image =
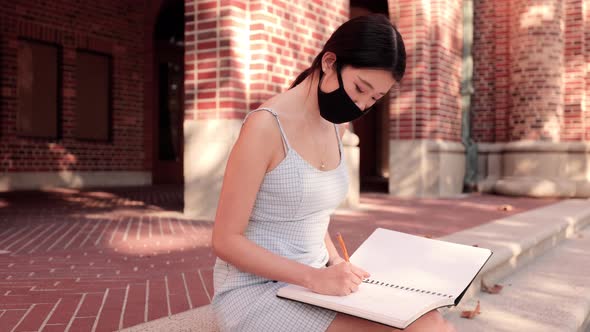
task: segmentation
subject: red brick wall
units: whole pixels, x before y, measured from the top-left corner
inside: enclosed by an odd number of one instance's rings
[[[462,1],[450,0],[430,1],[402,0],[389,2],[390,16],[397,25],[404,39],[407,55],[407,63],[406,72],[399,91],[394,93],[391,106],[391,119],[390,138],[395,139],[440,139],[452,141],[461,141],[461,122],[460,79],[462,43]]]
[[[475,91],[473,107],[473,133],[476,140],[483,142],[501,142],[527,139],[557,141],[578,141],[590,138],[590,114],[585,108],[585,100],[588,93],[585,65],[590,59],[590,53],[584,45],[590,40],[590,34],[583,18],[589,19],[588,6],[584,6],[581,0],[565,1],[549,0],[536,2],[499,0],[495,1],[475,1],[474,75]]]
[[[247,11],[248,1],[242,0],[215,0],[211,1],[185,1],[185,119],[235,118],[240,116],[239,111],[246,108],[244,92],[246,88],[243,68],[247,58],[247,53],[242,48],[237,46],[243,43],[240,37],[247,36]]]
[[[2,2],[0,13],[0,82],[1,86],[0,131],[0,172],[74,170],[78,171],[141,170],[146,169],[144,149],[144,131],[143,82],[145,71],[143,54],[144,40],[144,3],[125,1],[98,1],[85,0],[78,2],[63,0],[48,1]],[[20,137],[16,134],[17,90],[17,46],[19,37],[23,37],[58,44],[62,49],[62,139],[49,139]],[[74,137],[76,92],[75,79],[76,48],[88,49],[110,54],[113,58],[113,143],[81,141]]]
[[[584,78],[583,86],[584,100],[582,104],[584,107],[583,125],[584,129],[584,138],[586,141],[590,141],[590,112],[586,107],[589,103],[588,101],[590,97],[590,70],[583,69],[583,80]],[[584,22],[581,28],[583,33],[582,41],[585,45],[590,45],[590,7],[587,3],[583,3],[582,8],[583,22]],[[590,51],[588,46],[583,47],[583,58],[584,64],[590,63]]]
[[[249,108],[255,108],[262,102],[270,96],[286,89],[300,72],[308,68],[315,57],[334,30],[349,18],[349,12],[348,1],[340,0],[299,0],[295,1],[279,0],[253,0],[250,6],[252,18],[250,27],[252,48],[251,53],[252,61],[250,65],[251,77]]]
[[[288,1],[284,0],[212,0],[208,1],[185,1],[186,33],[186,48],[185,63],[187,70],[185,80],[185,119],[241,119],[248,110],[255,108],[262,102],[271,96],[287,89],[294,78],[309,65],[333,30],[349,17],[347,1],[307,0]]]

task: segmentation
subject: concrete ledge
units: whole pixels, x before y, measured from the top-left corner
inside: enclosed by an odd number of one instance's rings
[[[465,148],[461,143],[448,141],[434,140],[390,140],[389,147],[390,151],[389,156],[390,173],[389,182],[389,193],[394,196],[403,197],[451,197],[462,193],[465,168]]]
[[[468,290],[462,300],[461,305],[469,304],[476,294],[481,297],[479,293],[482,279],[490,286],[505,277],[513,274],[518,270],[568,239],[585,227],[590,224],[590,200],[576,200],[564,201],[542,208],[496,220],[489,223],[440,238],[441,240],[469,245],[475,244],[493,250],[494,254],[490,260]],[[125,332],[154,331],[194,331],[213,332],[217,331],[210,306],[204,306],[192,310],[139,325],[123,330]],[[458,329],[462,331],[513,331],[510,326],[500,324],[496,330],[484,329]],[[547,306],[551,308],[557,307],[562,302],[554,302],[543,303],[543,308]],[[447,316],[456,316],[455,309],[445,311]],[[585,331],[580,328],[589,321],[584,322],[583,317],[579,322],[580,332]],[[588,251],[580,252],[580,260],[584,258]],[[590,233],[584,236],[590,240]],[[575,316],[580,318],[582,311]],[[528,331],[528,329],[518,329],[517,330]]]
[[[11,172],[0,174],[0,191],[25,190],[33,190],[54,187],[83,188],[86,187],[105,187],[128,186],[140,186],[149,185],[153,182],[151,172],[135,171],[110,171],[82,172],[62,171],[60,172]]]
[[[487,331],[491,332],[526,331],[547,332],[551,331],[570,332],[582,332],[587,331],[590,308],[590,266],[589,262],[590,242],[590,228],[586,228],[576,236],[566,240],[559,246],[501,282],[504,287],[500,294],[480,294],[477,299],[462,302],[458,307],[453,308],[446,313],[446,317],[454,324],[458,331]],[[478,300],[480,301],[481,314],[470,320],[460,318],[460,311],[465,310],[473,310]]]
[[[537,209],[490,222],[490,223],[452,234],[440,239],[446,241],[470,245],[478,244],[478,246],[491,249],[494,253],[490,260],[484,267],[465,295],[464,299],[468,299],[479,293],[482,279],[487,284],[492,284],[516,271],[520,268],[558,245],[562,241],[581,229],[590,224],[590,201],[577,199],[560,202],[543,208]]]
[[[187,311],[141,324],[121,330],[121,332],[160,332],[164,331],[169,332],[217,332],[219,331],[215,324],[210,305],[207,305]]]

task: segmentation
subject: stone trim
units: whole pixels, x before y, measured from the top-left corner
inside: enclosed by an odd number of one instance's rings
[[[462,143],[452,141],[432,140],[390,140],[390,166],[389,193],[394,196],[407,197],[450,197],[462,194],[465,167],[465,149]]]
[[[111,171],[84,172],[62,171],[60,172],[9,172],[5,173],[0,176],[0,191],[27,190],[35,190],[53,187],[84,188],[91,187],[143,186],[152,184],[152,176],[151,172],[139,171]]]
[[[496,193],[506,195],[540,197],[590,197],[590,142],[554,142],[519,141],[506,143],[482,143],[478,144],[479,157],[478,184],[479,191]]]

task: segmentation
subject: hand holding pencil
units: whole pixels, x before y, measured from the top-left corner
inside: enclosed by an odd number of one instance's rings
[[[308,288],[317,293],[329,295],[337,295],[341,296],[350,294],[357,291],[359,286],[365,278],[369,277],[369,273],[354,265],[349,262],[349,256],[341,234],[339,232],[337,238],[345,261],[337,263],[325,268],[316,269],[316,274],[312,278],[311,284]]]

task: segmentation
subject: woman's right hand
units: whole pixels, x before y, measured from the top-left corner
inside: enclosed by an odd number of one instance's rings
[[[369,277],[369,273],[356,266],[355,266],[348,262],[344,261],[325,268],[321,268],[316,270],[312,279],[310,287],[312,291],[320,294],[341,296],[348,295],[358,290],[358,285],[360,285],[363,279]]]

